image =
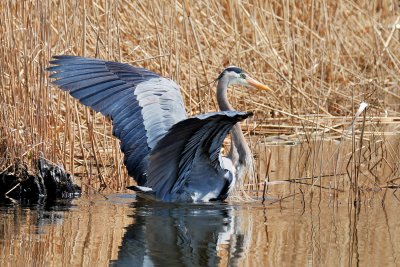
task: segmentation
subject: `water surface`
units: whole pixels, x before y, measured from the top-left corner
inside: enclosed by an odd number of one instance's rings
[[[300,199],[291,199],[278,203],[216,203],[207,205],[154,203],[139,201],[132,195],[111,195],[106,199],[100,196],[83,197],[70,202],[61,202],[54,205],[9,203],[3,203],[0,208],[0,266],[216,266],[393,266],[400,265],[400,222],[399,203],[393,194],[389,194],[383,207],[379,197],[372,198],[358,208],[341,203],[302,204]]]

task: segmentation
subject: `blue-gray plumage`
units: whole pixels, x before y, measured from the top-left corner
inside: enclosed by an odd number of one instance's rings
[[[124,161],[129,173],[137,183],[133,188],[143,196],[165,201],[193,202],[226,199],[236,180],[242,178],[247,167],[251,164],[251,153],[246,143],[238,122],[253,114],[249,112],[234,111],[227,100],[227,89],[229,85],[238,84],[266,90],[270,89],[252,79],[239,68],[234,66],[226,68],[218,77],[217,98],[221,112],[207,113],[187,119],[182,97],[177,84],[148,70],[116,62],[73,56],[55,56],[48,70],[54,72],[49,76],[55,79],[53,83],[76,98],[83,104],[111,118],[113,125],[113,133],[121,142],[121,149],[124,154]],[[232,135],[232,145],[228,157],[220,157],[220,146],[230,131]]]

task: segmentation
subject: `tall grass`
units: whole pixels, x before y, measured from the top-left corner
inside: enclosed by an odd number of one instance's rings
[[[0,1],[0,170],[7,168],[17,157],[30,165],[40,152],[51,161],[63,164],[68,171],[79,177],[85,190],[104,188],[121,190],[131,183],[123,164],[118,141],[112,135],[110,120],[79,104],[68,95],[50,85],[46,69],[51,56],[61,54],[88,56],[125,62],[144,67],[175,80],[181,88],[189,115],[216,110],[215,88],[213,84],[203,87],[215,79],[224,66],[232,64],[240,66],[255,77],[275,89],[273,94],[245,90],[238,88],[230,90],[231,103],[239,110],[254,110],[256,116],[243,125],[255,150],[267,136],[285,134],[290,139],[301,139],[307,144],[330,137],[339,137],[346,130],[360,103],[364,101],[369,103],[363,137],[381,135],[383,122],[391,126],[391,134],[400,131],[392,122],[398,123],[400,108],[400,30],[400,11],[397,1],[386,0],[376,1],[307,1],[299,2],[283,0],[261,1],[132,1],[128,0],[110,1],[61,0],[25,1]],[[352,156],[354,169],[360,162],[360,133],[354,131]],[[312,166],[310,175],[319,175],[316,148],[310,147],[308,162]],[[258,180],[250,182],[255,186],[263,182],[267,171],[257,173]],[[278,155],[271,155],[271,166],[279,160]],[[398,164],[398,155],[391,158]],[[262,157],[257,154],[258,166]],[[390,150],[395,154],[396,146]]]

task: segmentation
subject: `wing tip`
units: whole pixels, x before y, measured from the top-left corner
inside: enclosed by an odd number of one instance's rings
[[[135,191],[138,197],[140,197],[146,200],[156,201],[156,195],[152,188],[147,187],[143,186],[128,186],[127,189]]]
[[[51,66],[45,69],[49,71],[54,71],[50,68],[57,66],[64,65],[62,64],[66,62],[64,61],[76,61],[76,64],[79,64],[79,62],[100,62],[104,61],[104,60],[97,58],[92,58],[79,56],[73,55],[53,55],[50,60],[49,63],[54,66]]]
[[[245,119],[249,117],[255,116],[253,115],[255,114],[251,111],[247,111],[246,113],[245,111]]]
[[[153,194],[154,192],[152,188],[144,186],[138,186],[132,185],[134,186],[129,186],[125,188],[131,190],[132,190],[132,191],[144,193],[149,194]]]

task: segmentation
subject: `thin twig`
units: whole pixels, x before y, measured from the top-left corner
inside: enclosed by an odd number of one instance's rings
[[[20,183],[17,184],[12,188],[8,191],[6,192],[4,196],[6,196],[13,191],[18,187],[20,186]]]

